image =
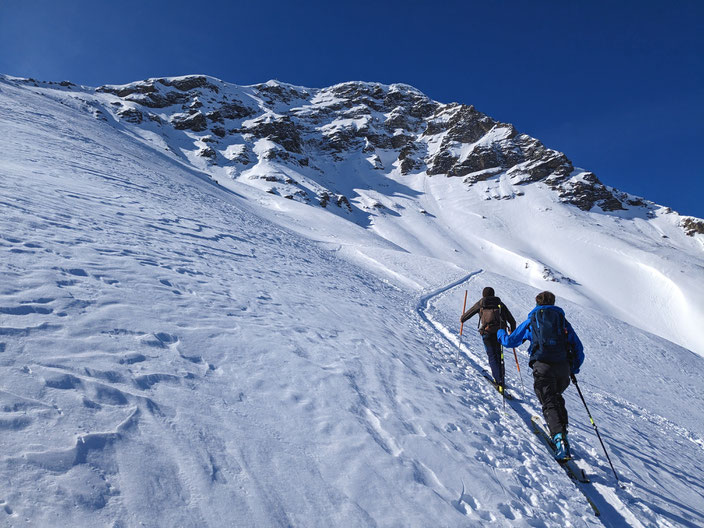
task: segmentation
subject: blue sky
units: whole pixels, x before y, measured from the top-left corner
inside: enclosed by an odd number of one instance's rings
[[[594,171],[605,183],[672,207],[681,213],[704,217],[704,147],[704,1],[599,1],[582,2],[416,1],[231,1],[185,2],[181,1],[27,0],[0,2],[0,72],[45,80],[67,80],[89,85],[127,82],[148,77],[204,73],[242,85],[274,79],[315,88],[349,80],[409,83],[440,102],[463,102],[542,140],[546,145],[565,152],[576,165]]]

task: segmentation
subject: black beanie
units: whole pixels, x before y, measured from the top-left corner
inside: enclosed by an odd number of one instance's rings
[[[536,304],[541,306],[550,305],[555,305],[555,296],[552,292],[548,291],[543,291],[536,296]]]
[[[495,294],[494,289],[490,287],[485,287],[482,292],[482,297],[487,297],[496,295]]]

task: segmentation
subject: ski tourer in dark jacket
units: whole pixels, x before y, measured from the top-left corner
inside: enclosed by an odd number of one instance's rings
[[[462,324],[475,315],[479,314],[478,328],[483,340],[493,378],[499,390],[503,391],[505,384],[503,364],[501,360],[501,348],[497,338],[497,332],[508,327],[515,330],[516,322],[508,307],[495,294],[493,287],[485,287],[482,292],[482,298],[461,316]]]
[[[542,406],[542,410],[556,449],[556,458],[561,461],[566,461],[571,457],[567,438],[568,416],[562,394],[570,382],[570,374],[577,374],[584,360],[583,346],[571,325],[565,317],[564,311],[555,304],[555,295],[547,291],[539,293],[536,299],[537,305],[529,314],[526,320],[510,335],[503,330],[499,330],[497,337],[500,343],[507,347],[515,347],[527,340],[531,342],[529,364],[533,371],[535,392]]]

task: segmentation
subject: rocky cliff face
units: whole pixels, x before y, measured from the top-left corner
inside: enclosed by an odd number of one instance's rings
[[[512,125],[496,121],[468,105],[437,103],[410,86],[398,84],[387,86],[376,83],[349,82],[322,89],[308,89],[276,82],[240,87],[204,76],[152,79],[120,86],[101,86],[96,92],[115,96],[109,107],[116,119],[161,133],[170,149],[202,158],[205,170],[224,169],[232,177],[243,177],[269,182],[268,191],[294,199],[326,205],[339,202],[349,208],[348,198],[325,186],[307,184],[279,175],[249,170],[263,162],[273,161],[298,171],[304,166],[314,170],[326,161],[337,162],[362,159],[373,169],[382,172],[396,171],[402,175],[414,173],[461,178],[468,185],[504,176],[517,186],[541,182],[554,190],[561,200],[587,211],[598,206],[603,212],[624,209],[626,197],[602,184],[593,173],[577,170],[564,154],[548,148],[536,139],[518,132]]]
[[[381,208],[380,204],[360,196],[357,180],[354,184],[344,182],[347,173],[365,174],[361,180],[385,187],[384,177],[401,178],[410,176],[461,178],[468,187],[503,182],[513,191],[497,196],[502,199],[521,199],[523,185],[543,185],[554,191],[558,199],[586,211],[610,212],[638,208],[641,216],[653,216],[656,204],[605,186],[593,173],[575,168],[565,154],[546,147],[540,141],[516,130],[511,124],[498,122],[469,105],[437,103],[409,85],[349,82],[321,89],[304,88],[274,81],[250,86],[236,86],[208,76],[186,76],[173,78],[155,78],[123,85],[108,85],[92,90],[69,83],[42,83],[28,78],[16,82],[53,85],[56,89],[76,92],[80,104],[102,121],[111,117],[119,124],[211,176],[235,178],[270,193],[314,205],[331,208],[339,214],[359,213],[366,215]],[[701,220],[695,219],[679,223],[690,236],[702,233]]]

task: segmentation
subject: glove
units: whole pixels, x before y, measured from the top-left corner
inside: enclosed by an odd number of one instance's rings
[[[580,368],[579,367],[575,368],[573,367],[571,371],[571,375],[573,376],[579,373],[580,372]]]

